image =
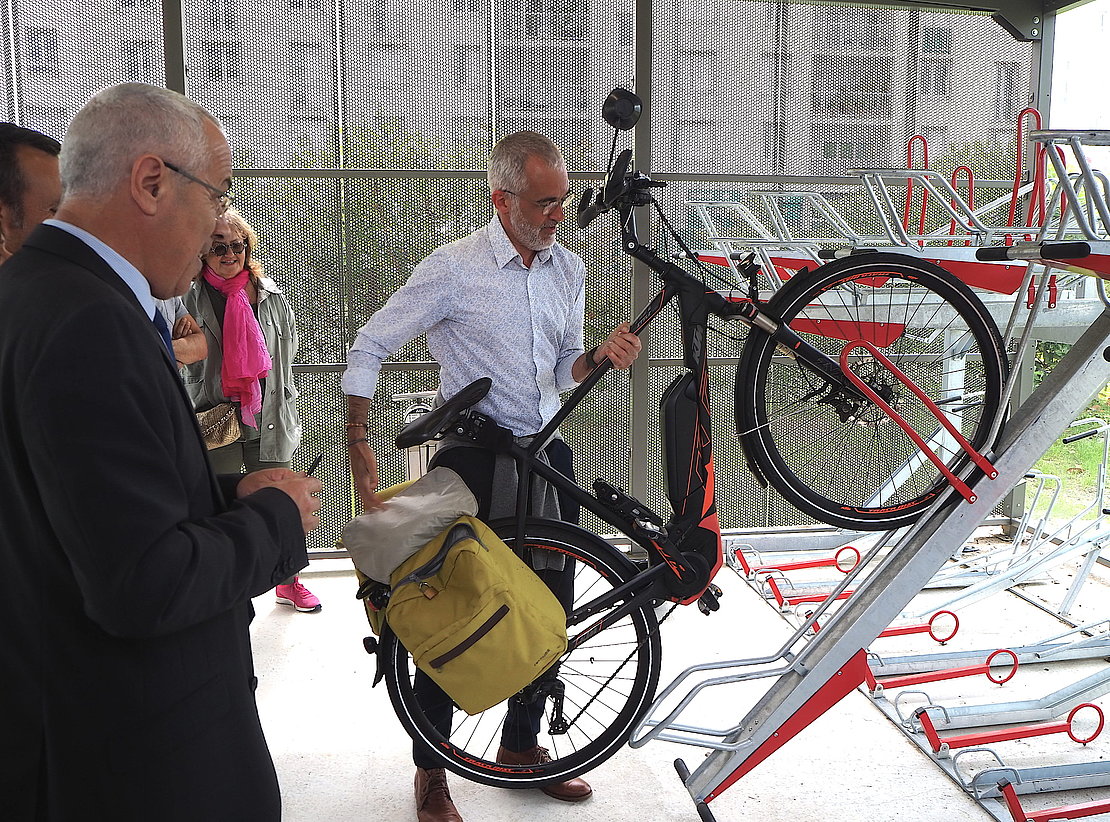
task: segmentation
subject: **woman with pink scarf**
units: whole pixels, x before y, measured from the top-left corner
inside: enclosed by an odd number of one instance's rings
[[[291,457],[301,441],[301,425],[296,403],[298,393],[291,369],[299,344],[294,314],[287,300],[253,255],[258,241],[255,232],[236,210],[230,209],[217,220],[208,252],[201,257],[202,270],[185,298],[186,307],[203,330],[208,346],[208,358],[183,368],[185,386],[198,413],[228,402],[234,403],[241,433],[238,441],[208,451],[215,473],[224,474],[291,466]],[[276,587],[277,602],[304,612],[320,611],[320,601],[294,576]]]

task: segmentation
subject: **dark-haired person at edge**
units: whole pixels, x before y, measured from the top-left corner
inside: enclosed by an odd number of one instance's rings
[[[292,366],[300,343],[292,308],[274,281],[265,275],[257,256],[258,238],[251,225],[232,207],[217,220],[209,245],[201,259],[201,271],[185,298],[186,308],[204,331],[209,356],[185,368],[183,375],[186,388],[198,412],[232,400],[241,421],[239,440],[209,451],[209,458],[217,474],[291,467],[291,458],[301,442],[302,431]],[[276,602],[312,614],[321,610],[321,602],[295,575],[280,582],[275,590]]]
[[[54,216],[59,204],[61,193],[58,157],[61,147],[56,140],[35,130],[4,122],[0,124],[0,263],[19,250],[31,230],[44,220]]]
[[[218,478],[213,472],[171,350],[170,333],[154,304],[186,292],[218,216],[230,202],[231,153],[219,123],[200,106],[167,89],[131,83],[101,90],[73,117],[59,158],[63,195],[56,217],[35,228],[0,271],[0,528],[0,567],[5,568],[5,595],[0,601],[4,654],[0,694],[5,716],[0,761],[1,815],[6,822],[193,822],[276,822],[282,813],[278,781],[258,716],[250,638],[251,600],[307,564],[305,533],[318,525],[320,481],[285,468]]]
[[[492,390],[475,408],[521,438],[539,432],[560,408],[560,394],[582,380],[606,357],[618,368],[629,368],[640,351],[640,341],[623,323],[593,350],[583,352],[584,261],[555,241],[570,195],[566,165],[558,148],[544,136],[527,130],[503,138],[494,148],[489,161],[488,180],[495,214],[488,224],[467,237],[438,249],[416,267],[408,280],[361,329],[349,354],[342,386],[347,398],[347,432],[353,476],[364,508],[377,505],[377,459],[368,441],[369,409],[382,362],[413,338],[426,333],[430,352],[440,365],[440,393],[446,399],[480,376],[493,378]],[[432,464],[450,467],[460,474],[479,502],[479,517],[486,520],[513,513],[516,504],[515,478],[506,481],[503,458],[465,442],[443,441]],[[548,751],[537,744],[543,706],[510,704],[497,757],[503,764],[526,765],[548,761]],[[414,748],[416,805],[419,822],[460,822],[461,817],[450,796],[444,770],[427,752]],[[445,736],[451,731],[451,701],[427,675],[417,672],[415,687],[423,709]],[[572,593],[573,569],[553,555],[533,561],[538,573],[566,606]],[[579,778],[541,788],[548,795],[567,802],[588,799],[593,790]],[[560,472],[573,477],[571,449],[558,437],[541,452]],[[558,503],[548,484],[539,482],[537,514],[559,516]]]

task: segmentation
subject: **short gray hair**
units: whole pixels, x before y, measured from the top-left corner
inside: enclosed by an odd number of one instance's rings
[[[560,169],[565,167],[565,161],[558,147],[548,138],[536,132],[527,130],[511,134],[498,141],[493,148],[489,161],[487,177],[491,192],[499,190],[520,191],[527,187],[525,167],[530,157],[537,157],[552,168]]]
[[[64,199],[69,196],[104,197],[129,176],[134,160],[146,153],[158,154],[188,170],[200,169],[208,159],[208,140],[204,130],[206,121],[220,127],[219,122],[200,105],[171,90],[139,83],[124,83],[107,88],[94,95],[74,117],[64,138],[60,158],[60,171]]]

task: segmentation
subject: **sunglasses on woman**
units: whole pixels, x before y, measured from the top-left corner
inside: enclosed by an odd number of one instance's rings
[[[210,247],[209,255],[224,256],[229,250],[234,254],[242,253],[246,249],[247,245],[244,241],[234,241],[230,243],[215,243]]]

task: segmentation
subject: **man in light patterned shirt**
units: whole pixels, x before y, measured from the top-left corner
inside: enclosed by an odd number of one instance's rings
[[[440,394],[447,399],[480,376],[492,377],[494,386],[475,408],[522,438],[538,432],[559,410],[560,394],[580,382],[606,357],[618,368],[629,368],[641,349],[640,340],[622,323],[596,348],[583,352],[584,262],[555,240],[570,200],[568,174],[559,149],[544,136],[525,130],[499,140],[491,155],[487,176],[496,213],[487,226],[432,253],[357,334],[341,386],[347,396],[349,453],[355,484],[364,507],[377,505],[377,459],[365,435],[369,411],[382,361],[420,334],[426,333],[429,350],[440,366]],[[444,769],[428,753],[414,749],[418,822],[462,822],[448,792]],[[510,705],[497,761],[518,765],[541,763],[548,753],[535,742],[543,707]],[[492,453],[471,446],[440,450],[434,463],[456,469],[479,500],[479,517],[489,518],[496,457]],[[451,726],[451,703],[430,678],[418,671],[415,688],[429,718],[447,736]],[[549,796],[566,801],[586,800],[593,791],[583,779],[575,779],[542,788]],[[569,561],[562,570],[546,569],[539,574],[566,605],[574,572]],[[553,467],[572,477],[570,448],[557,438],[544,449]]]

